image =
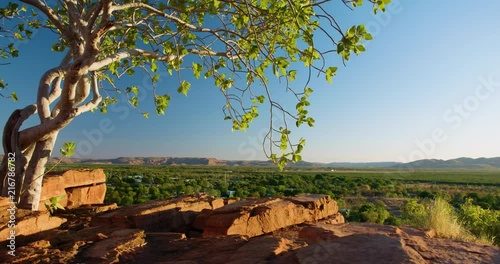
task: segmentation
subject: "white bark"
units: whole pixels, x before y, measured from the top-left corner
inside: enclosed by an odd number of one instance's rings
[[[43,177],[45,170],[45,166],[49,159],[57,137],[58,131],[48,136],[47,140],[39,142],[36,145],[32,156],[29,162],[26,172],[23,186],[21,191],[20,202],[18,205],[19,208],[28,209],[37,211],[39,206],[40,200]]]

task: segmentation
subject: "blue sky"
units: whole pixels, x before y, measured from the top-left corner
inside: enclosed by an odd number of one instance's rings
[[[310,99],[311,103],[310,112],[316,120],[315,128],[294,129],[293,135],[306,138],[307,143],[303,153],[303,160],[320,162],[343,161],[361,162],[372,161],[408,161],[425,158],[450,159],[460,157],[495,157],[500,156],[500,74],[500,3],[493,1],[407,1],[399,0],[385,14],[373,16],[367,8],[351,11],[337,4],[330,7],[346,29],[348,25],[364,23],[375,38],[367,46],[367,52],[350,60],[345,67],[341,66],[331,86],[322,77],[312,82],[311,86],[315,91]],[[231,123],[223,120],[224,116],[221,111],[224,101],[211,80],[194,81],[188,97],[177,95],[168,78],[163,78],[160,83],[173,96],[165,117],[151,114],[148,120],[122,102],[112,108],[107,115],[87,113],[81,116],[60,133],[54,154],[59,155],[58,150],[63,141],[76,141],[80,158],[110,158],[122,156],[168,156],[213,157],[221,159],[265,159],[261,146],[262,136],[268,124],[265,114],[245,132],[231,132]],[[17,92],[21,100],[15,103],[3,99],[0,104],[0,122],[4,123],[13,109],[24,107],[35,100],[37,83],[44,71],[57,64],[59,54],[50,53],[51,35],[39,30],[30,42],[19,44],[21,58],[0,69],[0,74],[8,80],[10,89]],[[139,74],[134,80],[138,85],[148,87]],[[142,97],[151,101],[152,94],[143,88]]]

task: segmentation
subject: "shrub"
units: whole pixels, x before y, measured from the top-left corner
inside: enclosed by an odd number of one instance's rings
[[[467,199],[465,203],[460,207],[459,214],[459,218],[462,224],[473,234],[477,237],[483,242],[487,242],[497,244],[495,245],[500,245],[500,211],[496,210],[485,209],[478,205],[474,205],[472,199]]]
[[[468,235],[466,230],[460,224],[457,216],[453,208],[447,201],[442,198],[438,197],[434,201],[430,208],[429,215],[429,228],[435,230],[438,237],[466,240],[470,240],[470,235]]]
[[[438,197],[431,203],[427,206],[417,202],[417,200],[411,200],[407,201],[402,205],[401,210],[402,217],[404,224],[423,229],[434,229],[436,233],[437,237],[455,239],[467,241],[474,240],[472,236],[460,223],[454,208],[443,198]]]
[[[369,222],[374,223],[383,224],[390,215],[390,213],[386,210],[385,206],[382,202],[378,201],[378,202],[374,204],[369,202],[362,205],[358,207],[358,206],[353,207],[351,211],[346,215],[347,221],[358,222]]]
[[[413,199],[404,202],[400,209],[401,213],[402,220],[404,224],[419,228],[428,228],[429,224],[428,222],[429,218],[429,214],[428,211],[423,204],[418,203],[417,199]]]

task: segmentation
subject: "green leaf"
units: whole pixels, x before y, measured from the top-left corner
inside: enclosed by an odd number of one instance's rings
[[[138,98],[137,96],[133,96],[130,101],[133,107],[138,107]]]
[[[158,67],[154,60],[151,62],[151,70],[152,72],[156,72],[158,68]]]
[[[132,94],[138,95],[138,86],[134,86],[130,87],[127,87],[126,91],[129,93],[134,93]]]
[[[201,73],[203,70],[203,68],[201,64],[197,63],[193,63],[192,66],[194,76],[198,79],[200,78],[201,74]]]
[[[177,92],[184,94],[186,97],[187,95],[187,94],[190,88],[191,84],[185,80],[183,80],[181,84],[177,90]]]
[[[17,95],[16,92],[12,92],[10,96],[13,101],[15,102],[19,100]]]
[[[157,74],[153,76],[152,79],[152,83],[155,83],[159,81],[160,76],[161,75]]]
[[[325,73],[326,79],[329,83],[332,83],[332,77],[334,77],[338,68],[336,67],[330,67],[328,68],[327,69]]]
[[[300,155],[296,154],[295,154],[293,155],[292,156],[292,160],[294,163],[298,162],[302,160],[302,157]]]
[[[289,81],[294,81],[296,78],[296,70],[290,70],[288,73],[289,79],[288,77]]]
[[[73,142],[64,142],[63,144],[63,148],[60,149],[60,153],[64,156],[66,157],[70,157],[74,154],[75,150],[75,143]]]
[[[297,147],[296,153],[298,153],[302,152],[303,148],[303,145],[301,144],[300,143]]]

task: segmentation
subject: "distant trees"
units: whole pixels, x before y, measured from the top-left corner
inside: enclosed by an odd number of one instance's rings
[[[346,220],[354,222],[369,222],[373,223],[384,224],[386,220],[390,217],[390,214],[385,207],[385,203],[379,201],[375,203],[367,202],[360,206],[356,206],[350,209],[347,214]]]

